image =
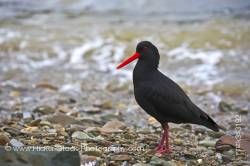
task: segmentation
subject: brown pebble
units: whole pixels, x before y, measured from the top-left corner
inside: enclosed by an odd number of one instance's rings
[[[8,136],[2,133],[0,133],[0,145],[5,145],[10,142],[10,140]]]
[[[123,154],[121,155],[116,155],[111,157],[111,160],[118,161],[124,161],[131,160],[131,157],[129,155]]]

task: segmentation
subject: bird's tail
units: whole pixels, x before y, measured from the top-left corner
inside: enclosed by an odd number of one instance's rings
[[[226,130],[225,128],[219,125],[211,118],[204,112],[202,112],[201,116],[200,114],[201,121],[202,119],[201,123],[203,123],[200,125],[203,125],[214,131],[218,132],[219,130],[220,129],[224,131]]]

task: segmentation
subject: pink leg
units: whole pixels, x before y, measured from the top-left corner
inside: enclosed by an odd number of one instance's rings
[[[159,144],[156,149],[156,153],[163,154],[167,153],[171,153],[171,149],[169,147],[169,139],[168,141],[169,133],[168,131],[169,127],[167,123],[164,127],[164,130],[162,135],[161,140]],[[164,144],[165,142],[165,146]]]
[[[166,124],[165,129],[164,129],[166,133],[166,146],[165,153],[171,153],[172,151],[170,147],[169,146],[169,128],[168,124]]]
[[[164,143],[166,139],[166,133],[164,129],[163,132],[161,136],[161,139],[158,145],[155,149],[157,151],[158,151],[164,147],[165,146]]]

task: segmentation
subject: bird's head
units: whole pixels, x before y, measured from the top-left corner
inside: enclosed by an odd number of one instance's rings
[[[126,59],[120,64],[117,67],[117,69],[119,69],[133,61],[133,60],[138,59],[143,63],[149,65],[149,66],[157,68],[159,62],[160,56],[158,52],[158,50],[151,42],[147,41],[143,41],[139,43],[138,43],[136,48],[136,52],[132,55]]]

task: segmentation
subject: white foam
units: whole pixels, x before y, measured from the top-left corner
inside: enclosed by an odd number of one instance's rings
[[[195,51],[189,48],[187,48],[189,47],[185,44],[180,47],[178,47],[168,52],[168,55],[171,57],[175,58],[177,60],[182,60],[187,58],[195,60],[200,60],[205,64],[209,64],[214,65],[220,62],[220,58],[221,59],[223,55],[222,52],[218,51],[211,51],[197,50]]]
[[[1,44],[7,41],[20,36],[21,35],[17,32],[12,31],[7,29],[0,29],[0,44]]]
[[[181,68],[179,72],[182,73],[184,68],[185,69],[185,75],[190,75],[191,77],[190,76],[191,80],[186,81],[192,84],[195,82],[198,83],[201,81],[205,83],[210,85],[215,83],[221,80],[218,76],[218,70],[217,65],[221,60],[223,56],[223,53],[219,51],[214,51],[194,50],[190,49],[186,44],[183,44],[183,45],[174,49],[169,51],[167,55],[171,57],[176,61],[193,60],[199,60],[202,62],[199,64],[193,65],[188,69],[185,68],[186,67]]]
[[[83,44],[83,45],[74,49],[73,50],[71,54],[70,61],[70,63],[82,63],[83,61],[83,55],[87,52],[93,49],[100,47],[103,43],[103,39],[99,38],[98,38],[94,40],[93,40]]]

